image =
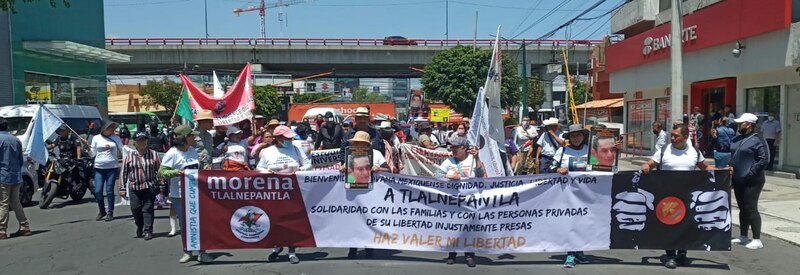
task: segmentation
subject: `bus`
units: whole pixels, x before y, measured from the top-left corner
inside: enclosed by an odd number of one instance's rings
[[[138,127],[144,127],[144,125],[148,125],[153,123],[157,124],[160,131],[164,126],[161,120],[155,113],[149,112],[119,112],[117,113],[109,113],[109,118],[114,121],[120,124],[119,127],[124,123],[132,134],[136,133],[138,131]]]

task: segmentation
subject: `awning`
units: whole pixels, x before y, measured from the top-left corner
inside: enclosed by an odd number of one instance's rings
[[[592,101],[576,106],[576,108],[581,109],[586,108],[590,109],[595,108],[622,108],[624,99],[622,98],[615,98],[617,99],[596,100]]]
[[[123,63],[130,62],[130,56],[107,50],[69,41],[23,41],[23,48],[30,51],[81,60],[99,63]]]

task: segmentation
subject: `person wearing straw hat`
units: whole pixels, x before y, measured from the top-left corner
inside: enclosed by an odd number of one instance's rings
[[[572,171],[587,171],[589,147],[587,143],[589,136],[589,131],[579,124],[573,124],[568,127],[568,132],[563,134],[563,138],[569,140],[569,146],[559,147],[554,155],[554,159],[550,164],[550,171],[554,170],[560,174],[565,175]],[[570,268],[575,267],[576,261],[579,263],[588,263],[588,260],[582,251],[569,251],[564,263],[564,267]]]
[[[124,147],[120,138],[115,133],[117,123],[107,119],[101,129],[101,134],[93,137],[90,145],[91,153],[94,157],[95,183],[95,188],[94,193],[99,209],[99,213],[96,218],[97,222],[104,219],[107,222],[113,221],[113,217],[115,197],[114,189],[116,180],[119,173],[119,166],[118,159],[123,153]],[[106,210],[103,191],[105,185],[105,195],[108,205]]]
[[[546,131],[540,135],[537,144],[538,146],[535,160],[541,174],[554,172],[550,170],[553,159],[557,150],[565,145],[565,140],[561,138],[563,134],[560,130],[559,123],[557,118],[549,118],[542,123],[546,126]]]
[[[272,132],[274,139],[274,145],[262,150],[260,154],[260,158],[256,167],[256,171],[268,173],[293,174],[298,171],[306,171],[312,168],[311,161],[303,150],[293,145],[292,141],[296,135],[288,126],[280,125],[275,128]],[[295,253],[295,247],[289,247],[288,252],[289,260],[291,264],[297,264],[301,261]],[[283,247],[274,247],[272,253],[267,257],[270,262],[276,261],[283,250]]]
[[[204,169],[208,168],[212,165],[214,154],[213,137],[209,131],[214,128],[213,121],[213,116],[211,110],[204,110],[200,109],[197,113],[195,120],[197,125],[194,130],[199,133],[195,138],[195,143],[194,147],[197,151],[199,156],[200,167]]]
[[[366,107],[358,107],[356,110],[355,119],[355,123],[348,133],[345,133],[343,137],[341,149],[343,153],[345,149],[349,144],[349,140],[353,138],[358,131],[363,131],[369,133],[369,140],[375,140],[380,138],[376,129],[371,126],[370,122],[370,118],[369,109]],[[384,146],[382,142],[372,142],[372,148],[380,152],[384,151]]]

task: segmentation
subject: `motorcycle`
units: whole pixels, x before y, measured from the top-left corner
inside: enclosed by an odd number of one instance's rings
[[[40,196],[39,207],[42,209],[48,208],[56,196],[64,199],[70,198],[74,201],[80,201],[85,195],[88,190],[94,190],[94,180],[91,163],[91,159],[84,158],[82,159],[59,159],[51,154],[51,158],[55,161],[51,161],[47,170],[47,174],[44,178],[44,185]]]

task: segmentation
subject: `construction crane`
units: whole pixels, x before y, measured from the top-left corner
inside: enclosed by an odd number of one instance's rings
[[[314,0],[293,0],[285,1],[281,0],[277,2],[265,4],[265,0],[260,0],[260,4],[258,7],[252,6],[243,9],[241,8],[236,8],[232,11],[237,17],[243,12],[259,11],[260,20],[261,34],[262,38],[266,38],[266,25],[265,21],[266,13],[266,9],[281,7],[310,2]]]

